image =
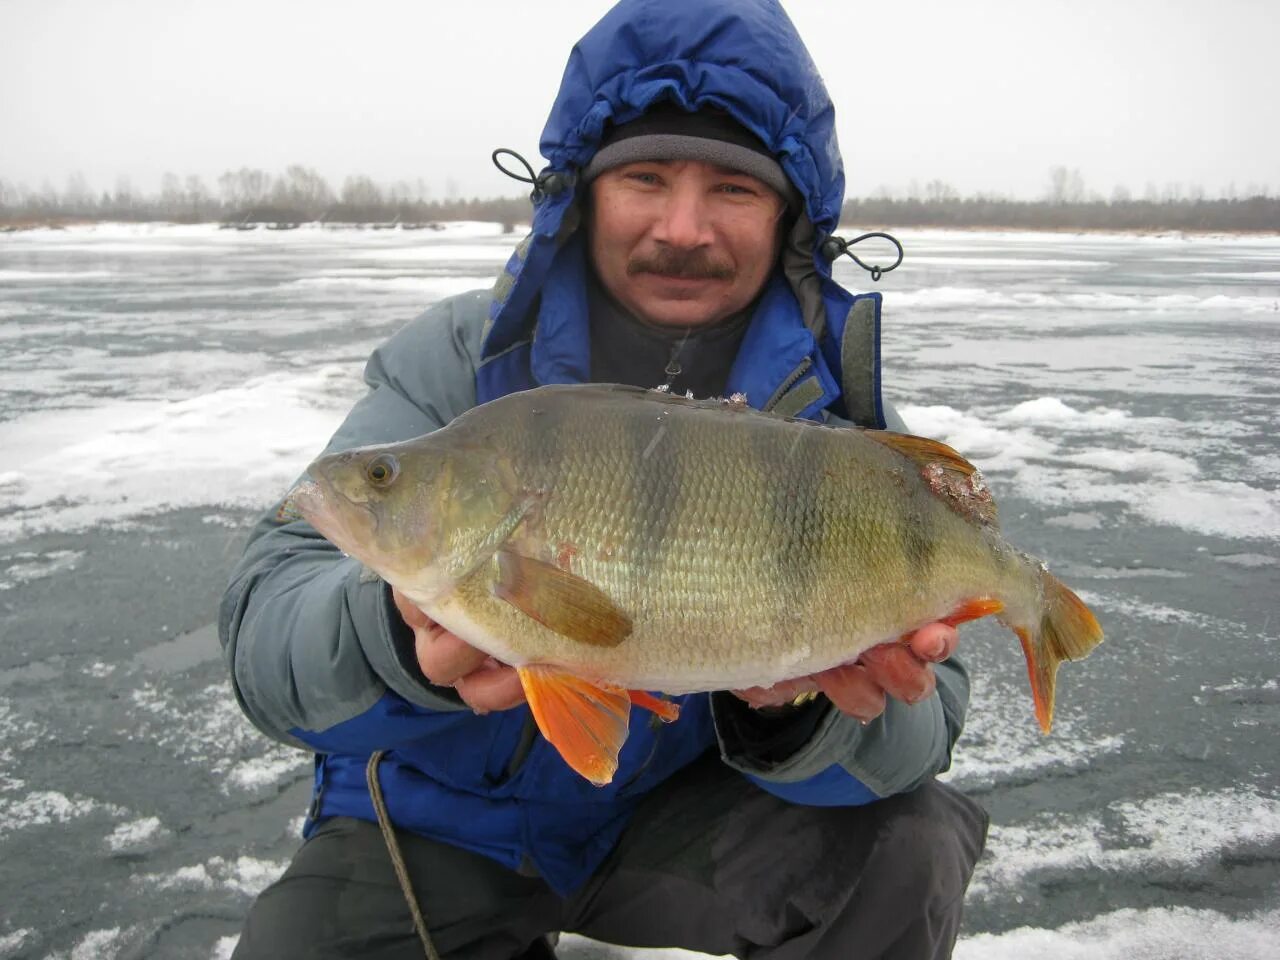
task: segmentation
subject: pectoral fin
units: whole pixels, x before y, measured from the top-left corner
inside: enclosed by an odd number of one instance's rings
[[[494,588],[495,595],[555,632],[586,644],[612,647],[621,643],[632,633],[632,622],[605,593],[593,584],[551,564],[508,549],[498,551],[499,578]]]
[[[598,786],[610,783],[618,766],[618,754],[627,737],[631,699],[626,689],[596,684],[549,666],[533,665],[517,670],[535,720],[541,733],[556,749],[571,768]]]

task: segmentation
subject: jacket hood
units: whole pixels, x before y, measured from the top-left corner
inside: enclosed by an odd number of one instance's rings
[[[532,342],[532,376],[536,383],[581,382],[588,368],[581,242],[578,237],[580,177],[611,125],[628,123],[662,100],[690,111],[711,107],[725,111],[766,146],[802,198],[799,214],[783,243],[779,269],[765,290],[738,360],[752,405],[772,404],[811,368],[812,375],[784,408],[792,415],[813,416],[839,400],[841,393],[841,339],[855,297],[835,283],[821,245],[838,227],[844,191],[843,166],[836,136],[834,109],[819,73],[792,22],[776,0],[621,0],[573,48],[539,145],[548,164],[535,180],[533,225],[496,282],[482,346],[482,366]],[[874,389],[872,422],[879,419],[878,370],[879,294],[868,294],[874,301],[873,341],[862,353],[875,370],[865,379]],[[481,370],[482,396],[499,395],[521,380]]]
[[[489,358],[518,342],[525,333],[525,320],[561,244],[578,229],[577,177],[597,151],[608,125],[628,122],[662,99],[691,111],[710,105],[726,111],[770,149],[802,197],[808,262],[823,279],[831,276],[828,262],[813,253],[838,224],[844,189],[843,167],[834,125],[834,109],[819,73],[792,22],[777,0],[620,0],[573,48],[541,138],[541,151],[548,163],[536,180],[532,231],[515,251],[495,286],[490,328],[486,331],[484,354]]]
[[[553,171],[572,175],[585,166],[597,150],[608,124],[619,125],[637,118],[657,101],[668,100],[691,112],[708,106],[723,109],[766,145],[802,195],[808,217],[820,233],[831,233],[838,221],[844,188],[843,168],[834,125],[834,110],[823,81],[791,20],[775,0],[622,0],[572,49],[557,97],[541,137],[541,151]]]

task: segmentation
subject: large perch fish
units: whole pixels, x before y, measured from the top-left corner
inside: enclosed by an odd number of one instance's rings
[[[664,393],[609,385],[549,386],[495,400],[416,440],[322,456],[291,496],[303,515],[335,545],[364,562],[452,633],[516,669],[540,730],[574,769],[597,784],[612,780],[633,702],[672,719],[676,706],[647,694],[764,687],[850,662],[866,650],[936,620],[957,623],[994,613],[1022,639],[1039,725],[1050,730],[1058,663],[1085,656],[1103,637],[1095,618],[1072,591],[1000,537],[993,500],[974,467],[941,442],[891,432],[830,427],[755,412],[739,402],[688,400]]]

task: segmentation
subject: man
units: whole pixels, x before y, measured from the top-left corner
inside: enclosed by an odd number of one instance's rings
[[[667,727],[636,715],[613,782],[599,789],[572,772],[536,731],[514,673],[448,633],[302,523],[277,510],[258,525],[224,599],[220,629],[241,706],[264,733],[316,751],[316,784],[302,847],[290,868],[252,907],[236,957],[416,957],[435,949],[441,956],[493,958],[548,956],[547,933],[572,930],[609,942],[771,958],[946,957],[955,941],[964,890],[983,842],[986,818],[975,805],[937,783],[962,724],[968,688],[951,627],[936,623],[846,666],[780,688],[682,696],[680,721]],[[574,49],[541,143],[549,165],[536,182],[533,229],[493,289],[440,303],[375,351],[365,374],[371,390],[352,410],[328,449],[403,439],[436,429],[479,402],[547,382],[617,381],[712,396],[744,392],[752,405],[795,416],[901,426],[879,403],[876,341],[879,296],[854,297],[833,283],[823,245],[837,225],[844,181],[826,91],[792,24],[774,1],[622,0]]]

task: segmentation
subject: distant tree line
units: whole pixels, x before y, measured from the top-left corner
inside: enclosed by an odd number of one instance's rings
[[[118,179],[114,189],[94,192],[81,174],[72,175],[61,192],[46,182],[38,191],[0,178],[0,226],[13,227],[99,221],[221,222],[225,224],[288,226],[303,223],[423,225],[452,220],[486,220],[512,225],[529,221],[531,209],[528,197],[460,198],[451,182],[445,199],[435,198],[423,179],[380,184],[365,176],[348,176],[337,191],[312,168],[294,164],[278,174],[248,167],[222,174],[212,189],[198,176],[163,175],[158,193],[147,194],[134,188],[127,178]],[[1118,187],[1108,199],[1087,189],[1079,170],[1053,167],[1042,199],[1027,201],[998,196],[963,196],[945,181],[913,182],[903,195],[881,188],[870,196],[846,201],[842,221],[860,226],[908,227],[912,226],[1059,229],[1228,231],[1280,232],[1280,199],[1264,187],[1228,188],[1224,196],[1210,198],[1198,187],[1148,185],[1141,199]]]
[[[1135,198],[1126,188],[1117,187],[1108,199],[1087,189],[1079,170],[1057,166],[1050,169],[1048,185],[1042,200],[1028,201],[996,196],[963,196],[945,181],[933,180],[923,186],[913,183],[904,197],[883,189],[870,197],[846,200],[842,212],[843,223],[871,226],[981,227],[1019,229],[1091,229],[1125,231],[1148,231],[1152,230],[1280,232],[1280,196],[1273,196],[1265,186],[1250,185],[1243,193],[1230,186],[1222,197],[1208,198],[1202,188],[1170,183],[1161,188],[1149,183],[1141,198]]]
[[[213,190],[198,176],[163,175],[159,192],[148,194],[134,188],[129,178],[119,178],[114,189],[94,193],[80,174],[71,176],[62,192],[47,183],[38,191],[0,179],[0,223],[27,224],[105,221],[194,223],[219,221],[232,224],[367,223],[425,223],[465,219],[515,223],[529,220],[530,205],[527,198],[459,198],[451,185],[448,199],[433,199],[429,188],[422,179],[380,185],[367,176],[348,176],[337,191],[314,169],[294,164],[277,176],[261,169],[243,168],[221,174]]]

